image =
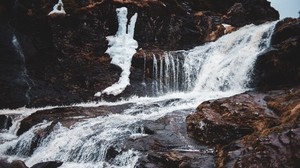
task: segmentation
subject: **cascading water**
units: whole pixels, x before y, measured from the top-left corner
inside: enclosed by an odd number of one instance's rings
[[[200,46],[188,51],[167,52],[159,59],[160,65],[157,64],[157,58],[153,59],[153,79],[158,82],[153,85],[154,92],[163,93],[186,91],[215,91],[238,90],[245,90],[250,79],[253,64],[255,61],[257,56],[267,48],[269,44],[272,31],[270,31],[270,24],[264,24],[259,26],[249,25],[244,27],[237,31],[222,37],[215,42],[210,43],[206,45]],[[159,67],[159,75],[157,70]],[[155,86],[159,83],[159,87]],[[179,61],[180,59],[184,61]]]
[[[33,151],[29,147],[33,140],[36,132],[50,125],[51,122],[46,121],[35,126],[20,136],[14,136],[0,144],[0,157],[10,160],[21,159],[29,166],[33,165],[40,162],[56,160],[64,162],[61,167],[67,168],[76,167],[134,167],[138,160],[144,153],[131,149],[125,149],[123,144],[126,139],[148,136],[143,130],[143,126],[142,121],[149,120],[156,120],[175,111],[196,108],[202,101],[233,95],[241,92],[247,90],[247,85],[253,64],[257,56],[268,47],[275,22],[257,26],[251,25],[245,27],[233,33],[227,35],[212,43],[208,43],[188,51],[167,52],[164,56],[159,58],[153,55],[153,77],[154,81],[152,85],[153,92],[158,93],[169,93],[162,96],[134,98],[125,101],[112,103],[100,102],[97,104],[89,104],[92,106],[126,104],[131,103],[130,107],[119,114],[112,114],[105,116],[101,116],[78,122],[69,128],[63,126],[59,123],[55,125],[54,130],[47,136],[37,143]],[[113,148],[117,151],[115,157],[108,159],[107,153],[109,148]],[[0,114],[8,114],[15,112],[8,110],[1,110]],[[28,115],[36,110],[30,109]],[[0,132],[0,137],[4,135]],[[81,104],[76,106],[85,106]]]
[[[16,36],[17,35],[13,35],[12,37],[12,41],[11,41],[16,51],[20,57],[23,65],[21,75],[24,80],[24,81],[28,87],[27,92],[26,90],[25,96],[28,102],[27,103],[31,102],[30,101],[30,98],[29,93],[31,89],[32,84],[34,84],[32,80],[30,79],[28,74],[27,71],[25,63],[25,57],[22,49]]]

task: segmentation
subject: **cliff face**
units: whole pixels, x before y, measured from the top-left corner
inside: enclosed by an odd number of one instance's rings
[[[117,21],[115,9],[122,6],[128,7],[129,17],[135,12],[139,13],[135,31],[135,38],[138,42],[140,50],[147,52],[153,50],[174,50],[191,48],[209,41],[213,41],[224,34],[224,27],[220,24],[225,23],[238,27],[252,23],[257,24],[272,20],[276,20],[279,16],[277,11],[270,7],[270,3],[265,0],[246,1],[236,0],[216,1],[198,0],[188,1],[166,0],[149,0],[145,1],[131,0],[92,0],[88,1],[78,0],[63,0],[66,15],[48,15],[56,1],[38,1],[20,0],[14,2],[7,0],[0,3],[1,25],[1,40],[1,77],[1,108],[13,108],[21,106],[42,106],[48,104],[66,104],[94,99],[94,93],[102,90],[117,81],[121,70],[117,67],[110,65],[110,57],[104,53],[107,48],[106,36],[115,34],[117,30]],[[135,92],[139,93],[142,89],[140,83],[143,76],[143,71],[138,64],[131,77],[132,88],[129,88],[130,92]],[[19,44],[25,59],[21,58],[20,53],[16,52],[11,40],[14,36]]]
[[[298,85],[300,81],[300,72],[299,68],[300,62],[300,57],[298,56],[300,52],[300,19],[294,19],[288,18],[281,21],[277,24],[272,38],[270,50],[259,56],[256,62],[255,68],[255,73],[254,78],[256,82],[256,87],[267,89],[271,89],[278,88],[285,86]]]

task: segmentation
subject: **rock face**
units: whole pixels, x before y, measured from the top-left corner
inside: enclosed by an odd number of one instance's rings
[[[263,93],[255,92],[249,92],[231,97],[202,103],[197,109],[196,113],[192,114],[187,117],[187,127],[189,135],[202,143],[208,144],[218,147],[217,157],[218,155],[217,167],[295,167],[299,166],[300,155],[299,146],[300,134],[299,130],[300,118],[299,104],[300,88],[296,88],[283,90],[271,91]]]
[[[247,1],[233,0],[227,0],[222,2],[201,0],[197,1],[157,0],[144,1],[130,0],[126,1],[114,0],[97,0],[87,1],[63,0],[64,8],[67,14],[63,16],[47,16],[56,2],[52,1],[7,1],[0,1],[1,27],[0,34],[5,36],[1,40],[1,53],[4,53],[5,62],[1,62],[1,90],[1,108],[13,108],[26,105],[31,106],[58,105],[90,100],[94,100],[93,94],[104,89],[117,81],[121,70],[117,67],[110,65],[110,58],[104,53],[107,48],[106,36],[115,34],[117,30],[117,21],[115,9],[122,6],[128,7],[129,17],[137,11],[138,17],[135,33],[135,38],[138,42],[140,48],[146,51],[156,49],[168,50],[187,49],[206,42],[215,40],[224,33],[222,23],[227,23],[238,27],[251,23],[260,23],[270,20],[278,20],[278,14],[266,0]],[[128,90],[143,90],[140,79],[143,75],[143,70],[136,67],[132,72],[132,87]],[[26,58],[22,61],[19,56],[9,43],[14,32]],[[26,67],[30,80],[24,73]],[[244,10],[238,11],[240,5]],[[128,92],[124,96],[132,94]]]
[[[270,50],[258,57],[256,64],[254,68],[255,72],[254,78],[256,82],[256,87],[268,89],[277,88],[284,85],[295,85],[299,84],[300,80],[300,68],[299,70],[300,59],[299,55],[300,51],[300,19],[294,19],[288,18],[279,22],[276,26],[271,42],[272,46]]]

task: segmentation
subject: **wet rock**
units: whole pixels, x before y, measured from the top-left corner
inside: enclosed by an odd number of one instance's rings
[[[254,69],[254,85],[258,88],[268,89],[277,88],[284,86],[298,85],[300,82],[300,71],[299,67],[300,61],[298,54],[300,51],[300,19],[294,19],[288,18],[281,21],[276,25],[274,33],[272,37],[271,46],[270,50],[259,56],[256,62]]]
[[[294,88],[264,92],[248,92],[227,98],[210,101],[205,102],[198,106],[196,113],[192,114],[187,117],[187,124],[188,134],[199,142],[209,144],[217,148],[217,167],[298,167],[300,157],[299,152],[299,141],[300,135],[299,128],[300,114],[299,109],[300,97],[300,87]]]
[[[18,160],[12,161],[14,162],[9,163],[4,160],[0,160],[0,168],[28,168],[23,161]]]
[[[147,157],[147,159],[140,161],[140,165],[136,166],[139,167],[151,168],[158,167],[175,167],[182,168],[186,167],[193,168],[213,168],[214,166],[214,157],[212,154],[208,154],[202,153],[199,151],[172,151],[170,152],[150,152]]]
[[[28,81],[27,77],[25,73],[25,64],[23,56],[19,53],[13,41],[16,36],[14,33],[14,27],[10,26],[8,22],[0,20],[0,37],[1,35],[0,44],[1,61],[0,64],[0,108],[16,108],[25,105],[29,103],[29,98],[28,100],[27,94],[29,87]]]
[[[201,142],[211,144],[226,144],[234,140],[238,139],[255,131],[260,130],[265,127],[269,127],[275,125],[279,122],[277,116],[270,111],[267,114],[265,108],[261,107],[261,104],[265,104],[264,100],[259,100],[262,102],[257,102],[257,99],[262,98],[260,95],[244,94],[233,96],[233,97],[209,101],[203,103],[197,107],[197,112],[187,117],[187,123],[188,127],[189,135],[194,138]]]
[[[0,130],[3,129],[7,129],[7,131],[10,127],[11,125],[12,127],[12,118],[10,116],[4,115],[0,115]]]
[[[51,109],[38,111],[32,114],[21,121],[20,127],[18,131],[17,130],[17,135],[20,135],[27,131],[33,126],[44,121],[54,121],[55,123],[59,122],[64,126],[69,127],[75,123],[84,119],[107,115],[113,113],[119,113],[130,106],[132,104],[124,104],[126,105],[112,106],[88,107],[64,107]]]
[[[14,162],[9,163],[3,160],[0,160],[0,168],[28,168],[23,161],[18,160],[12,161]],[[62,162],[52,161],[48,161],[50,162],[46,162],[38,163],[31,167],[32,168],[57,168],[62,165]]]
[[[60,167],[63,163],[58,161],[48,161],[50,162],[46,162],[38,163],[32,166],[31,168],[56,168]]]
[[[284,129],[279,131],[271,130],[275,132],[271,132],[261,137],[254,136],[256,135],[243,138],[241,141],[237,141],[223,148],[224,153],[220,155],[222,159],[221,160],[220,167],[233,167],[237,166],[242,167],[272,167],[276,168],[285,167],[290,168],[299,166],[300,153],[299,150],[300,145],[299,141],[300,139],[299,132],[299,128],[291,129]]]
[[[185,112],[174,112],[176,113],[169,114],[157,120],[153,121],[144,121],[140,123],[136,123],[135,127],[140,127],[144,129],[139,133],[144,136],[136,136],[136,138],[130,138],[125,141],[125,150],[130,149],[134,149],[141,152],[143,154],[137,163],[137,167],[148,167],[146,168],[158,167],[214,167],[215,156],[213,149],[209,148],[206,146],[200,146],[192,139],[187,136],[185,120]]]

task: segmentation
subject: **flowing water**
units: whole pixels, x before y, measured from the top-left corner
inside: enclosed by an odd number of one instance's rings
[[[122,150],[124,141],[129,138],[142,137],[147,136],[143,129],[142,121],[149,120],[156,120],[175,111],[183,111],[186,109],[195,109],[202,101],[230,96],[248,90],[247,85],[250,80],[253,65],[258,55],[268,48],[275,23],[273,22],[257,26],[253,25],[246,26],[235,32],[224,36],[215,42],[209,43],[187,51],[179,51],[167,52],[160,58],[153,56],[153,77],[154,81],[151,86],[154,93],[161,96],[151,97],[134,97],[130,99],[113,103],[103,102],[75,105],[85,107],[105,105],[110,106],[131,103],[133,104],[121,113],[93,118],[78,122],[69,128],[63,126],[59,123],[55,125],[53,132],[38,143],[35,149],[31,151],[30,146],[36,134],[40,129],[45,128],[52,123],[48,121],[38,124],[20,136],[16,136],[16,131],[20,120],[39,109],[27,109],[25,108],[13,110],[1,109],[0,114],[10,115],[14,114],[14,119],[13,126],[8,130],[3,130],[0,134],[0,158],[4,158],[10,161],[17,159],[24,160],[27,165],[31,166],[39,162],[56,160],[64,162],[61,167],[65,168],[80,167],[86,168],[89,167],[134,167],[142,153],[133,149]],[[107,161],[107,152],[110,147],[114,147],[118,152],[117,156]],[[45,107],[45,109],[53,108],[55,107]]]

